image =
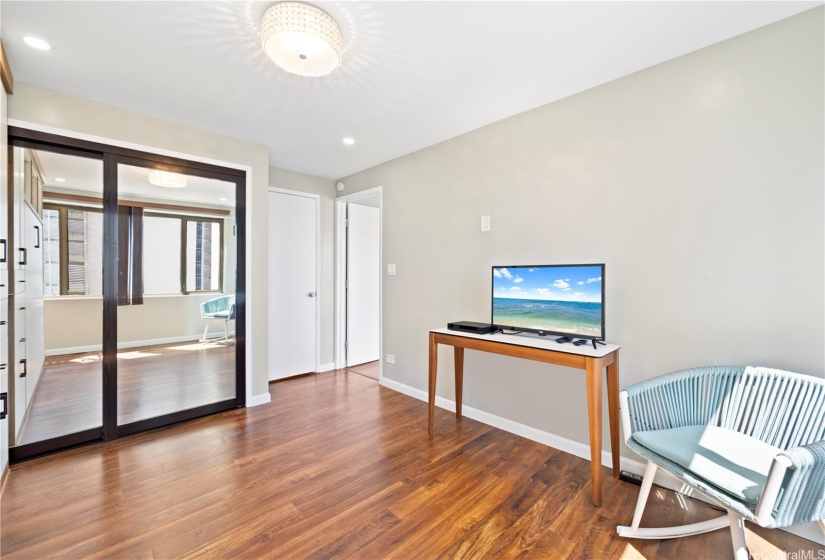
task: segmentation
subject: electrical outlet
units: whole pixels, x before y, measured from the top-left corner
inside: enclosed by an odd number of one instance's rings
[[[396,265],[394,264],[388,264],[387,267],[387,275],[392,276],[396,275]]]
[[[395,356],[390,354],[386,354],[386,362],[390,364],[394,364],[396,363]]]
[[[491,217],[488,215],[484,216],[481,216],[481,232],[487,232],[491,231]]]

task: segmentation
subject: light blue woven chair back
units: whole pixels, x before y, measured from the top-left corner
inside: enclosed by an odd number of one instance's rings
[[[737,431],[784,450],[825,439],[825,380],[790,372],[766,368],[747,367],[742,374],[729,380],[729,385],[723,388],[724,396],[718,413],[711,423],[715,425]]]
[[[630,417],[633,431],[658,430],[690,425],[710,425],[728,428],[755,438],[784,450],[825,438],[825,380],[805,375],[773,369],[736,366],[710,366],[686,370],[637,384],[627,389],[629,399],[638,413]]]

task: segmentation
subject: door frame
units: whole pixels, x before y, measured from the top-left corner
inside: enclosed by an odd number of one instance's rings
[[[346,367],[345,353],[346,313],[346,289],[345,285],[347,260],[346,255],[346,204],[378,194],[379,200],[379,351],[379,384],[383,379],[384,350],[383,335],[383,282],[384,272],[383,249],[383,186],[377,186],[372,188],[335,198],[335,282],[334,345],[334,360],[336,369],[342,369]]]
[[[251,369],[246,367],[252,349],[246,338],[250,317],[246,312],[249,300],[246,280],[251,272],[250,246],[246,242],[250,226],[246,210],[251,201],[251,171],[249,167],[118,141],[10,119],[8,125],[9,145],[25,147],[102,160],[104,189],[103,199],[104,217],[104,235],[109,235],[109,242],[104,243],[104,265],[116,255],[116,234],[116,221],[112,219],[117,209],[117,164],[147,163],[152,167],[235,183],[237,238],[236,271],[236,290],[237,308],[235,370],[236,393],[234,398],[123,425],[117,425],[117,377],[116,373],[117,331],[117,285],[115,272],[104,267],[103,324],[102,338],[103,348],[103,406],[101,427],[10,448],[10,459],[12,463],[82,444],[108,440],[233,408],[246,406],[251,388]]]
[[[315,200],[315,219],[316,253],[315,266],[316,270],[315,279],[316,290],[315,307],[315,370],[316,374],[320,368],[321,316],[321,298],[325,296],[322,292],[322,277],[321,273],[322,261],[322,257],[320,199],[320,195],[316,194],[269,186],[268,191],[270,192],[308,198]],[[270,354],[268,361],[272,359]],[[267,258],[269,258],[269,246],[268,253]]]

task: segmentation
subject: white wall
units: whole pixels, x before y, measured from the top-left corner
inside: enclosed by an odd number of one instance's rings
[[[321,245],[321,275],[322,279],[318,295],[321,308],[321,353],[320,362],[322,366],[331,365],[334,361],[333,343],[334,333],[334,289],[333,285],[334,273],[334,215],[335,181],[271,167],[269,167],[269,185],[273,187],[316,194],[320,195]]]
[[[252,271],[247,276],[248,313],[251,325],[247,332],[247,367],[252,376],[248,395],[268,395],[267,370],[267,248],[265,243],[267,228],[268,149],[264,146],[90,101],[22,84],[15,84],[15,95],[10,98],[9,118],[41,126],[57,128],[76,134],[87,134],[118,142],[127,142],[163,151],[175,152],[196,160],[215,160],[249,168],[247,187],[249,193],[247,209],[247,260],[252,263]]]
[[[823,153],[823,7],[499,122],[343,179],[350,192],[383,185],[384,263],[397,263],[397,276],[384,277],[384,352],[396,355],[397,364],[383,364],[384,377],[425,391],[427,386],[427,331],[453,320],[489,321],[491,265],[606,262],[606,340],[621,345],[621,383],[622,387],[665,372],[708,364],[747,364],[777,367],[822,377],[825,370],[825,241]],[[588,441],[584,375],[574,370],[469,351],[466,356],[464,399],[465,405],[583,443]],[[442,352],[437,394],[453,399],[452,353]],[[492,232],[479,233],[479,215],[492,215]]]

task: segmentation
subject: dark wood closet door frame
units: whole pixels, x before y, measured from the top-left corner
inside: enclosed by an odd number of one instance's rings
[[[246,172],[241,170],[51,134],[18,127],[8,127],[9,146],[26,148],[95,159],[103,161],[104,190],[103,201],[104,225],[103,331],[102,335],[103,355],[103,414],[101,427],[10,448],[10,459],[12,463],[79,446],[104,441],[222,411],[246,406],[245,322],[246,314]],[[117,262],[118,254],[118,204],[117,177],[119,164],[145,167],[228,182],[235,184],[236,266],[235,398],[118,426],[117,421],[117,320],[118,286]]]

